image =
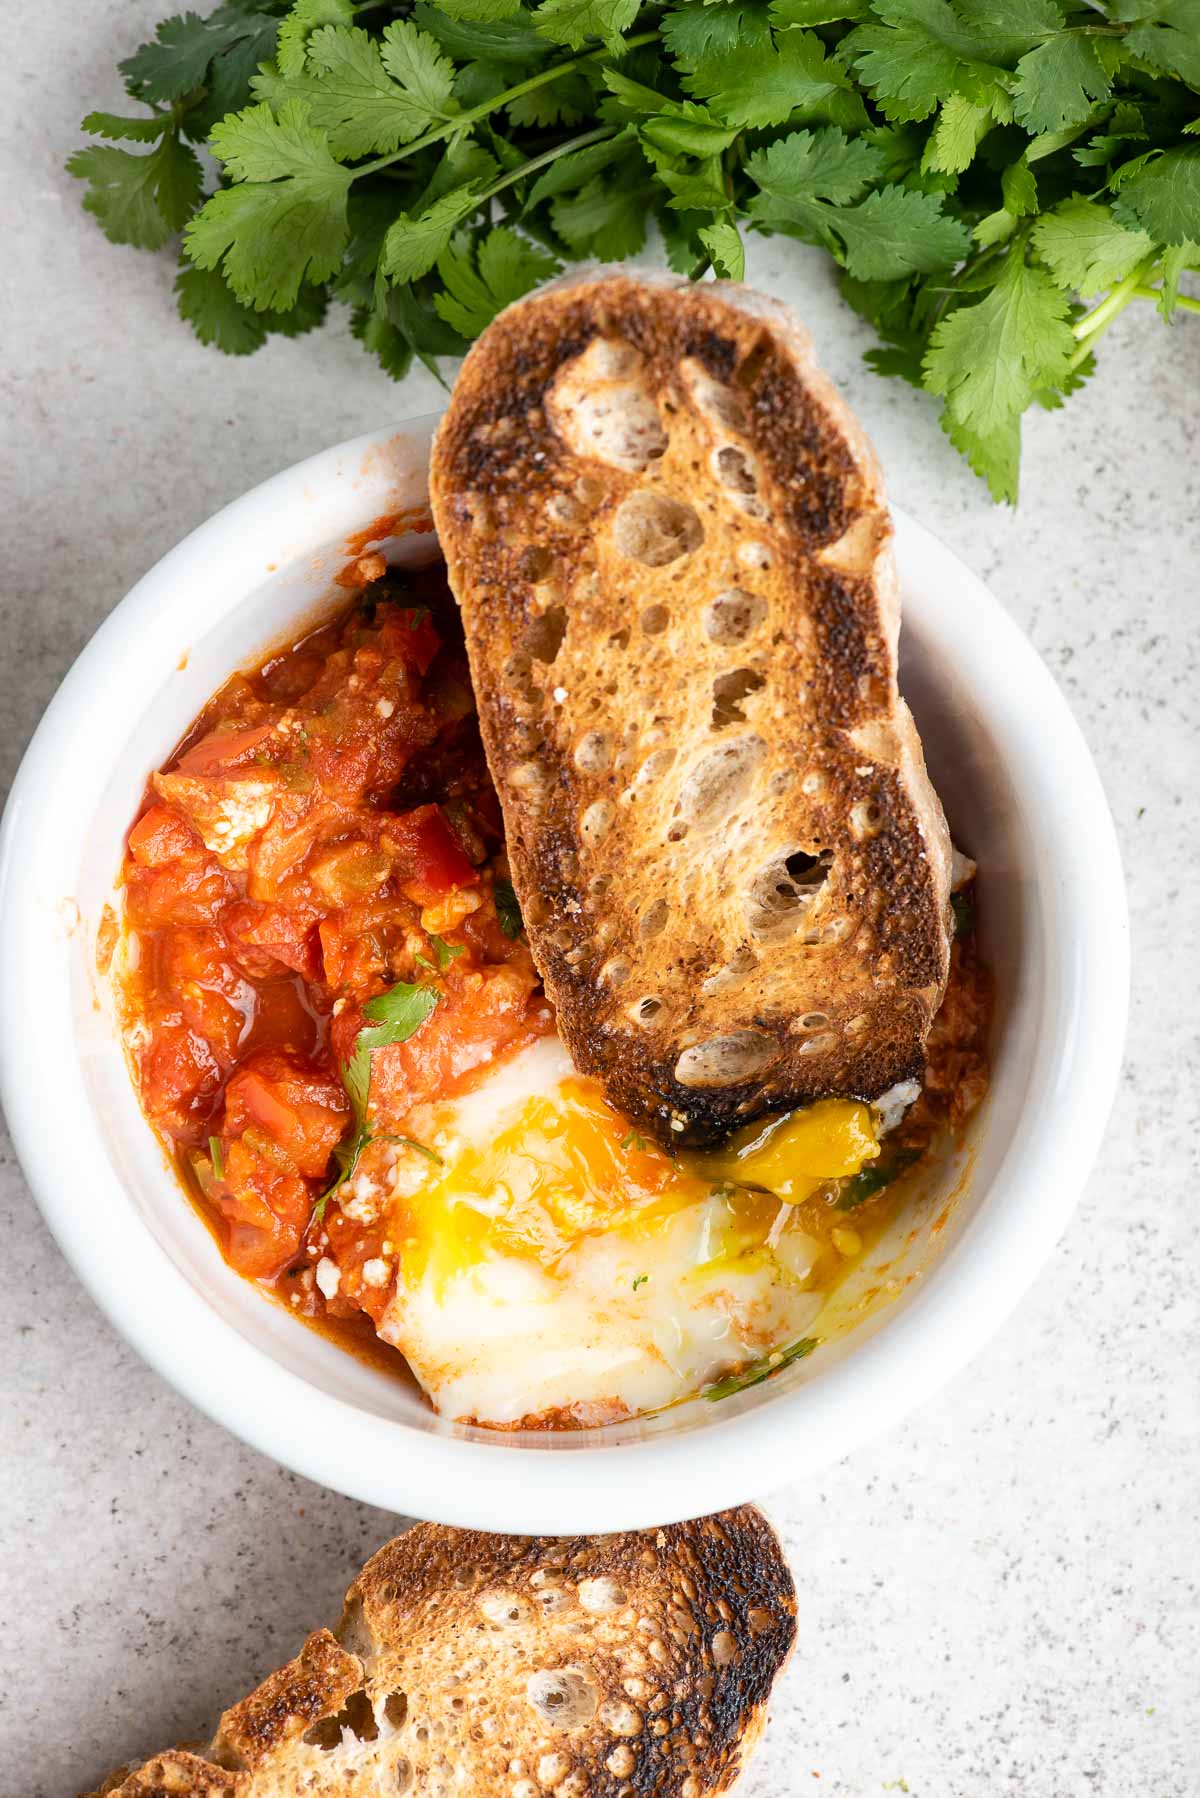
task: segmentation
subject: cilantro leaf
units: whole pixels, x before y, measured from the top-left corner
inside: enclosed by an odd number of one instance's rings
[[[583,117],[591,101],[591,90],[577,73],[569,72],[560,77],[510,101],[507,110],[510,124],[515,127],[545,127],[559,122],[572,123]]]
[[[452,961],[466,953],[465,945],[448,943],[437,934],[431,934],[429,940],[433,948],[438,971],[445,971]]]
[[[307,39],[307,72],[289,79],[268,67],[253,83],[255,94],[278,111],[290,102],[305,104],[312,126],[326,134],[331,151],[339,158],[357,158],[376,152],[386,153],[413,140],[435,124],[447,122],[458,108],[452,97],[453,67],[433,38],[408,21],[396,21],[378,41],[359,27],[324,25],[312,30]]]
[[[212,345],[231,355],[251,354],[263,346],[268,335],[264,316],[239,301],[231,291],[219,271],[202,269],[186,263],[175,279],[178,312],[191,326],[202,343]]]
[[[149,103],[167,104],[182,99],[203,85],[212,59],[247,33],[246,19],[233,7],[221,7],[207,20],[190,11],[159,22],[154,41],[145,44],[118,65],[131,96]]]
[[[435,38],[449,55],[460,60],[474,59],[495,66],[518,65],[524,67],[537,64],[553,53],[550,43],[533,29],[526,14],[489,22],[469,20],[460,15],[452,17],[443,9],[420,2],[414,9],[413,18],[417,24]]]
[[[1106,206],[1090,199],[1072,198],[1040,217],[1034,226],[1033,241],[1037,254],[1050,270],[1059,286],[1089,298],[1123,279],[1148,256],[1153,246],[1145,231],[1125,229]]]
[[[668,13],[661,25],[662,37],[681,74],[712,79],[722,62],[740,48],[744,51],[769,50],[773,47],[766,12],[759,0],[727,0],[726,5],[710,5],[701,2],[677,6]]]
[[[484,23],[490,23],[511,18],[521,12],[521,0],[441,0],[441,10],[452,19]]]
[[[436,199],[433,204],[417,217],[400,216],[393,224],[385,237],[380,263],[383,274],[397,283],[408,283],[431,270],[450,245],[456,226],[478,206],[478,185],[472,181]]]
[[[107,112],[95,111],[85,115],[80,128],[90,134],[112,140],[153,142],[173,127],[170,113],[154,114],[144,118],[128,119]]]
[[[771,24],[777,28],[801,27],[808,28],[841,21],[862,19],[867,10],[867,0],[771,0],[769,11]]]
[[[66,165],[69,174],[88,183],[83,207],[96,218],[112,242],[150,249],[160,248],[186,224],[201,194],[201,167],[193,151],[171,131],[148,153],[138,154],[107,144],[91,145],[72,154]]]
[[[710,226],[701,228],[697,234],[710,256],[714,270],[719,276],[735,281],[743,281],[745,269],[744,251],[738,230],[731,221],[720,220]]]
[[[475,337],[507,306],[562,269],[555,259],[533,247],[509,227],[495,227],[478,247],[476,267],[469,239],[454,239],[438,259],[438,270],[447,291],[435,295],[434,304],[439,315],[465,338]]]
[[[628,152],[629,139],[623,131],[615,137],[565,154],[557,158],[538,177],[526,200],[526,210],[531,210],[543,200],[566,191],[577,190],[593,177]]]
[[[812,1353],[819,1344],[819,1338],[803,1338],[782,1350],[777,1350],[744,1368],[704,1387],[701,1396],[711,1402],[719,1401],[763,1382],[777,1372]]]
[[[938,196],[890,186],[873,193],[858,205],[829,213],[828,223],[845,245],[845,267],[854,278],[863,281],[888,280],[910,273],[929,273],[949,267],[966,254],[970,240],[967,228],[959,221],[945,215]]]
[[[990,107],[977,104],[960,94],[951,94],[942,103],[922,166],[945,173],[961,173],[970,166],[980,142],[993,123],[993,117]]]
[[[602,260],[620,259],[637,253],[645,241],[646,220],[644,194],[638,186],[597,176],[572,196],[553,199],[550,209],[554,228],[560,238],[578,255],[593,255]]]
[[[351,26],[354,22],[355,7],[352,0],[295,0],[289,12],[279,25],[276,46],[276,59],[279,70],[285,76],[303,75],[308,38],[320,26]]]
[[[1121,183],[1113,204],[1113,213],[1119,222],[1131,228],[1142,228],[1156,241],[1169,245],[1200,241],[1200,148],[1168,150],[1142,160],[1142,166]]]
[[[1178,307],[1180,276],[1185,270],[1200,269],[1200,243],[1185,240],[1181,244],[1167,247],[1163,255],[1163,276],[1157,310],[1163,318],[1169,322]]]
[[[1068,300],[1046,272],[1026,262],[1020,243],[1008,252],[999,280],[983,300],[960,306],[934,328],[924,366],[927,389],[944,397],[959,432],[981,440],[1007,430],[1041,388],[1057,385],[1065,378],[1075,342],[1068,320]]]
[[[640,0],[543,0],[533,15],[538,30],[550,40],[577,50],[593,39],[601,39],[613,46],[633,22],[639,9]]]
[[[1136,18],[1139,22],[1125,35],[1124,44],[1128,52],[1165,74],[1177,76],[1193,88],[1200,89],[1200,32],[1194,0],[1131,0],[1130,4],[1117,6],[1114,10],[1117,18]]]
[[[738,135],[737,127],[725,124],[714,118],[707,108],[691,102],[685,102],[677,106],[659,106],[655,115],[642,126],[642,139],[662,151],[682,156],[703,157],[725,151]]]
[[[728,55],[698,63],[685,77],[685,86],[695,96],[709,101],[714,112],[726,122],[741,127],[764,127],[792,120],[809,119],[847,126],[866,124],[865,110],[842,66],[830,58],[821,39],[812,32],[784,32],[777,46],[768,40],[736,46]]]
[[[1101,65],[1096,49],[1085,37],[1063,34],[1056,36],[1021,58],[1016,68],[1015,117],[1030,133],[1055,132],[1089,118],[1094,103],[1108,98],[1112,81]]]
[[[524,928],[522,912],[511,880],[503,879],[495,882],[494,893],[494,900],[501,929],[505,935],[513,939],[521,935]]]
[[[363,1016],[371,1022],[359,1030],[354,1048],[370,1053],[379,1048],[405,1042],[411,1038],[430,1016],[440,1000],[437,989],[423,985],[399,982],[363,1005]]]
[[[873,0],[874,21],[857,26],[844,41],[840,53],[853,64],[885,116],[892,121],[916,121],[929,117],[950,94],[956,93],[976,103],[987,103],[995,93],[1004,91],[1004,72],[985,59],[992,46],[984,37],[974,34],[947,0]]]
[[[213,133],[213,151],[240,185],[219,189],[189,223],[185,240],[188,255],[203,270],[222,266],[227,281],[240,301],[257,309],[287,310],[295,303],[302,281],[326,281],[338,269],[347,239],[347,196],[351,175],[334,160],[325,134],[310,124],[305,106],[289,101],[276,117],[265,103],[232,115]]]
[[[862,139],[849,139],[841,130],[830,127],[812,131],[798,131],[750,154],[746,162],[746,173],[772,200],[783,203],[821,199],[839,204],[854,201],[880,172],[883,159],[880,150]]]
[[[1006,211],[1015,219],[1037,213],[1038,199],[1036,178],[1025,160],[1021,159],[1004,170],[1000,181]]]

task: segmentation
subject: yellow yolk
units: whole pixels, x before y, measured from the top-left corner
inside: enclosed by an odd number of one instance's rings
[[[819,1101],[801,1110],[745,1128],[718,1151],[687,1156],[690,1167],[709,1178],[765,1190],[791,1205],[801,1203],[829,1180],[854,1175],[879,1154],[874,1116],[869,1106],[856,1101],[835,1099]]]
[[[404,1278],[413,1285],[429,1275],[440,1285],[495,1251],[530,1257],[552,1272],[563,1253],[582,1237],[603,1232],[650,1233],[683,1208],[705,1197],[713,1183],[702,1176],[683,1173],[657,1147],[636,1136],[585,1081],[563,1080],[552,1098],[535,1096],[486,1144],[471,1144],[406,1204],[402,1229]]]
[[[552,1274],[565,1253],[582,1238],[606,1232],[630,1240],[652,1238],[681,1211],[710,1197],[715,1183],[724,1187],[719,1219],[708,1221],[703,1266],[740,1257],[763,1245],[778,1215],[778,1199],[796,1205],[830,1179],[853,1174],[878,1153],[870,1107],[853,1101],[830,1100],[750,1129],[718,1152],[671,1157],[632,1130],[604,1102],[593,1083],[571,1077],[560,1083],[553,1097],[533,1096],[488,1143],[468,1145],[405,1204],[400,1230],[403,1277],[412,1286],[430,1277],[438,1288],[494,1252],[533,1259]]]

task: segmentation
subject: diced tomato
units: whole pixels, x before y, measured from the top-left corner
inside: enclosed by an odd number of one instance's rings
[[[529,1001],[538,979],[531,962],[479,971],[451,969],[446,977],[443,998],[409,1041],[376,1049],[371,1062],[371,1115],[377,1127],[388,1128],[398,1125],[416,1103],[450,1094],[467,1074],[530,1031]],[[332,1040],[339,1059],[348,1060],[363,1019],[358,1006],[347,1005],[332,1024]]]
[[[233,880],[205,850],[199,849],[145,868],[136,862],[127,864],[125,874],[126,910],[129,922],[140,930],[158,930],[174,925],[203,924],[210,923],[234,891]]]
[[[262,1050],[243,1063],[231,1079],[226,1090],[225,1131],[234,1137],[253,1125],[260,1129],[289,1156],[300,1173],[314,1179],[324,1175],[332,1152],[350,1120],[350,1108],[341,1082],[314,1064],[278,1050]]]
[[[152,868],[184,856],[204,853],[203,846],[196,832],[174,808],[160,803],[151,806],[133,826],[128,837],[129,852],[140,867]]]
[[[218,728],[189,747],[179,758],[175,765],[174,772],[190,775],[206,775],[231,766],[249,756],[271,737],[276,727],[274,721],[240,728]]]
[[[311,982],[320,976],[320,960],[316,926],[316,914],[307,910],[241,900],[226,906],[222,911],[220,921],[242,964],[251,976],[261,978],[277,971],[279,967],[289,968]]]
[[[380,628],[380,642],[386,654],[397,657],[422,676],[427,672],[441,647],[441,640],[427,607],[389,608]]]
[[[406,813],[391,821],[389,833],[401,843],[412,861],[412,876],[423,900],[438,898],[455,889],[476,882],[478,875],[453,833],[439,805],[425,805]]]
[[[207,1040],[190,1026],[180,1011],[157,1011],[148,1016],[149,1038],[137,1053],[142,1101],[154,1119],[181,1142],[196,1142],[203,1136],[213,1100],[218,1092],[223,1071]]]
[[[224,1179],[216,1191],[217,1204],[228,1227],[228,1258],[238,1271],[251,1278],[266,1279],[277,1275],[298,1252],[312,1210],[313,1200],[309,1187],[296,1169],[288,1164],[287,1159],[250,1134],[230,1141],[224,1151]]]

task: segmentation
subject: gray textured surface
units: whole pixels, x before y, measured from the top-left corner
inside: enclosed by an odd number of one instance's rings
[[[784,245],[758,248],[750,275],[808,316],[824,359],[877,440],[895,497],[978,569],[1031,634],[1062,684],[1100,763],[1124,846],[1135,927],[1135,1004],[1121,1096],[1086,1197],[1067,1239],[1001,1338],[924,1411],[841,1467],[775,1501],[801,1586],[801,1642],[746,1798],[910,1792],[916,1798],[1192,1798],[1200,1792],[1197,1740],[1200,1650],[1197,1351],[1195,890],[1198,829],[1195,572],[1200,553],[1199,320],[1167,333],[1145,309],[1125,317],[1104,344],[1102,377],[1057,416],[1032,420],[1019,515],[997,512],[939,436],[926,401],[862,368],[863,334],[833,296],[821,260]],[[294,1479],[191,1410],[136,1359],[92,1308],[50,1241],[1,1141],[5,1379],[0,1390],[0,1667],[0,1792],[52,1798],[83,1788],[115,1762],[190,1732],[297,1646],[304,1629],[334,1615],[346,1580],[397,1521]],[[119,98],[111,66],[162,8],[80,0],[68,9],[31,9],[6,51],[0,134],[18,232],[4,263],[3,655],[0,659],[0,783],[6,785],[45,703],[79,647],[141,572],[196,523],[262,477],[319,447],[434,403],[436,387],[422,374],[396,392],[339,328],[232,363],[201,349],[172,316],[169,261],[106,245],[60,168],[82,110]]]

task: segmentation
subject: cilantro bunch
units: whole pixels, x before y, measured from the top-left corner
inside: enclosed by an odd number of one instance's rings
[[[842,293],[882,339],[867,361],[940,397],[943,428],[1000,500],[1016,501],[1021,416],[1032,403],[1055,408],[1092,370],[1097,340],[1128,303],[1150,300],[1165,319],[1200,307],[1179,285],[1185,270],[1200,268],[1200,0],[494,0],[403,0],[226,0],[204,19],[192,11],[170,18],[121,67],[130,96],[148,110],[133,119],[91,112],[83,125],[95,140],[67,164],[87,185],[84,202],[113,241],[158,250],[182,234],[178,307],[203,341],[236,355],[315,326],[333,301],[351,307],[354,332],[392,376],[460,354],[500,309],[578,257],[609,260],[639,253],[653,226],[672,269],[741,278],[746,230],[822,245],[839,265]],[[207,182],[198,147],[207,144],[218,172]]]

